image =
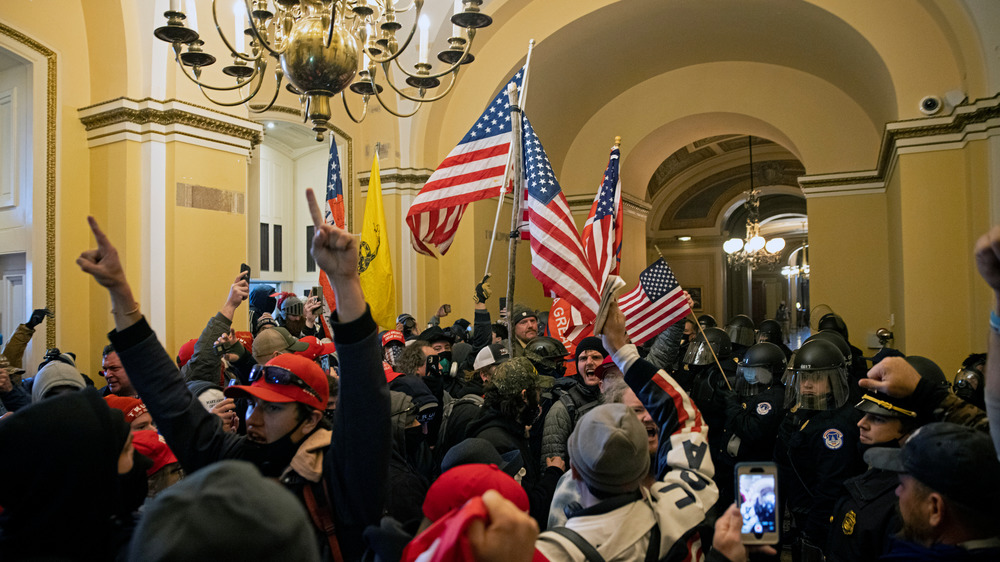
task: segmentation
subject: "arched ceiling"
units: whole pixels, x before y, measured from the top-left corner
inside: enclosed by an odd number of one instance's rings
[[[966,75],[982,71],[966,37],[971,29],[961,5],[941,7],[932,2],[887,3],[763,0],[658,0],[547,2],[524,0],[487,0],[482,9],[494,17],[495,25],[480,32],[475,50],[477,58],[448,99],[422,114],[412,134],[433,166],[457,141],[507,77],[523,63],[528,39],[536,39],[526,110],[567,193],[593,193],[606,160],[608,147],[616,134],[623,137],[622,177],[627,194],[648,199],[646,189],[661,163],[681,147],[718,134],[751,134],[773,139],[810,174],[867,169],[874,166],[884,123],[915,116],[917,92],[942,94],[949,89],[965,88]]]

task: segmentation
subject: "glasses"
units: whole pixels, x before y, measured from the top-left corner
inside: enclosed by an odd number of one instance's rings
[[[296,386],[315,398],[320,398],[317,392],[299,377],[289,370],[275,365],[256,365],[252,369],[248,380],[252,383],[262,379],[266,382],[273,384]]]

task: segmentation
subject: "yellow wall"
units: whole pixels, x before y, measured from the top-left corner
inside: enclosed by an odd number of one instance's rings
[[[889,325],[889,295],[888,248],[886,220],[886,196],[882,194],[808,198],[807,203],[809,221],[810,267],[810,303],[813,308],[824,303],[841,315],[849,328],[852,343],[862,349],[866,348],[867,334]]]
[[[985,350],[986,333],[990,296],[978,276],[972,254],[975,241],[986,229],[988,218],[986,175],[986,142],[971,142],[966,149],[903,155],[899,158],[902,264],[905,318],[905,339],[902,345],[905,353],[927,356],[939,363],[946,372],[956,367],[969,352]]]
[[[239,272],[241,263],[247,260],[246,215],[175,206],[176,189],[169,172],[165,204],[173,209],[172,216],[167,216],[168,264],[167,300],[168,330],[164,343],[169,353],[174,354],[182,343],[199,335],[209,318],[219,310],[226,300],[230,286]],[[247,170],[245,157],[181,143],[172,143],[168,148],[168,167],[179,181],[245,194]],[[245,302],[238,310],[234,320],[236,330],[247,330],[247,311]]]

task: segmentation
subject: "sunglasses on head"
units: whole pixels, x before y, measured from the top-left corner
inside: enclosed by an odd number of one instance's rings
[[[255,365],[252,369],[248,380],[252,383],[262,379],[266,382],[273,384],[296,386],[315,398],[320,398],[317,392],[298,376],[288,369],[274,365]]]

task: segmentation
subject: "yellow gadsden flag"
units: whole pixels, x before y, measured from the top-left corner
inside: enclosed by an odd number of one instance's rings
[[[394,282],[390,250],[382,198],[378,157],[376,153],[372,167],[359,246],[359,265],[360,281],[365,297],[371,308],[373,318],[384,330],[395,327],[396,310]]]

